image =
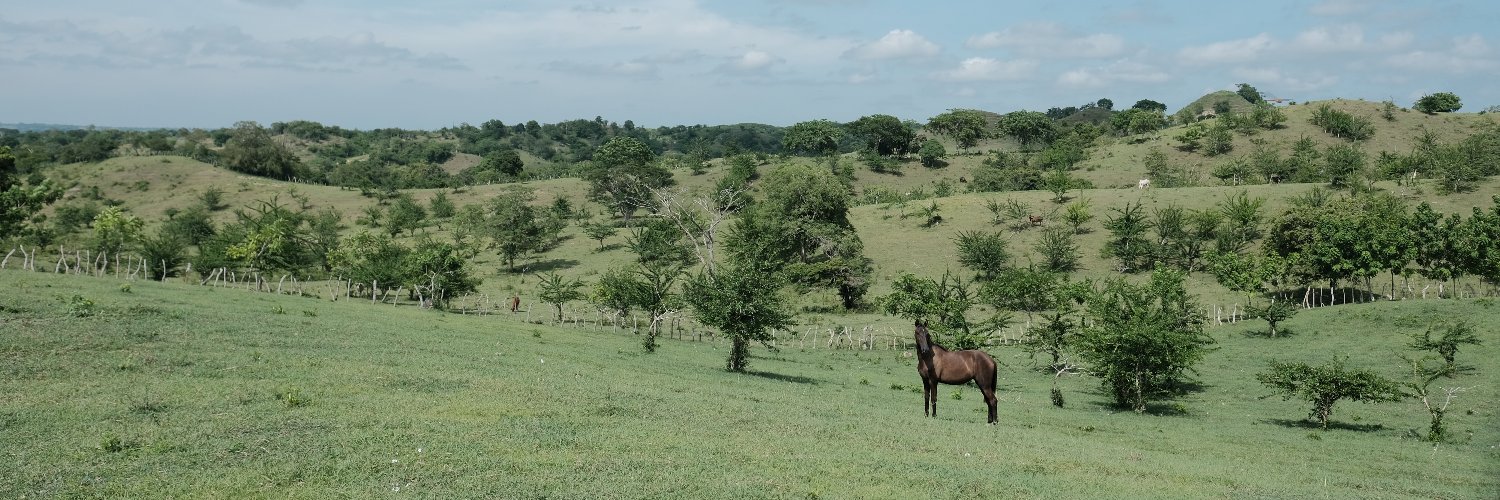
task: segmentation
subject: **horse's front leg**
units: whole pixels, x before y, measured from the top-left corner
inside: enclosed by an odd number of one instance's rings
[[[931,410],[930,417],[937,417],[937,406],[938,384],[937,380],[934,379],[927,382],[926,396],[931,406]]]

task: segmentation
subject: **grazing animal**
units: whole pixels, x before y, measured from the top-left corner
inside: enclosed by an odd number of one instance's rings
[[[515,313],[519,311],[520,301],[519,296],[513,296],[509,298],[510,312]]]
[[[932,342],[925,321],[918,320],[914,323],[917,355],[917,370],[923,381],[924,389],[924,415],[936,416],[938,384],[965,384],[972,380],[980,389],[988,406],[988,424],[997,423],[997,400],[995,393],[997,382],[996,361],[987,353],[977,350],[950,351]]]
[[[1028,215],[1028,219],[1030,223],[1034,226],[1040,226],[1043,222],[1043,217],[1040,215]]]
[[[1137,188],[1141,189],[1150,188],[1150,179],[1142,179],[1138,181]]]

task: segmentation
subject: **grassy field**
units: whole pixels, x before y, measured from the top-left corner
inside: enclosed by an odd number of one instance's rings
[[[1109,408],[1094,379],[1070,376],[1060,382],[1069,404],[1060,410],[1047,402],[1051,376],[1037,372],[1021,353],[1001,348],[1001,423],[986,427],[982,399],[974,388],[943,387],[939,418],[923,418],[914,362],[904,350],[754,349],[749,375],[723,371],[727,342],[666,340],[658,354],[644,355],[634,334],[522,323],[516,316],[464,316],[411,308],[191,286],[10,270],[0,276],[0,460],[0,491],[11,497],[420,497],[711,498],[809,497],[1124,498],[1495,498],[1500,495],[1500,341],[1500,308],[1494,300],[1428,300],[1340,306],[1309,310],[1285,324],[1292,335],[1272,340],[1255,334],[1259,321],[1210,329],[1220,346],[1199,367],[1200,389],[1140,415]],[[1444,384],[1468,386],[1447,416],[1454,442],[1435,445],[1413,437],[1427,426],[1427,415],[1414,400],[1375,405],[1340,402],[1328,432],[1306,424],[1307,404],[1273,397],[1252,378],[1272,359],[1320,362],[1334,353],[1350,355],[1349,364],[1399,378],[1406,336],[1438,318],[1474,320],[1485,344],[1463,348],[1458,359],[1478,370]]]

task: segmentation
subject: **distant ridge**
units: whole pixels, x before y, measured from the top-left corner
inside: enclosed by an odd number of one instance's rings
[[[26,132],[58,130],[62,131],[96,129],[105,130],[145,131],[165,129],[167,127],[119,127],[87,125],[54,124],[42,123],[10,123],[0,122],[0,129],[7,129]]]

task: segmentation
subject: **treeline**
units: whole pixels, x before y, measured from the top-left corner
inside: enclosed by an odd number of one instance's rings
[[[595,149],[614,137],[629,137],[642,142],[665,160],[691,167],[711,159],[743,153],[773,153],[781,148],[783,128],[762,124],[706,125],[642,128],[627,120],[622,124],[596,119],[543,124],[532,121],[510,125],[494,119],[475,126],[466,124],[430,131],[395,129],[354,130],[307,121],[275,122],[268,127],[252,122],[240,122],[229,128],[137,131],[98,129],[30,131],[7,130],[0,133],[0,145],[12,148],[20,173],[32,173],[51,165],[101,161],[115,156],[169,154],[186,156],[238,172],[284,180],[379,190],[449,187],[576,175],[575,165],[591,159]],[[461,152],[480,157],[479,163],[452,174],[440,167]],[[527,164],[526,155],[540,160]]]

